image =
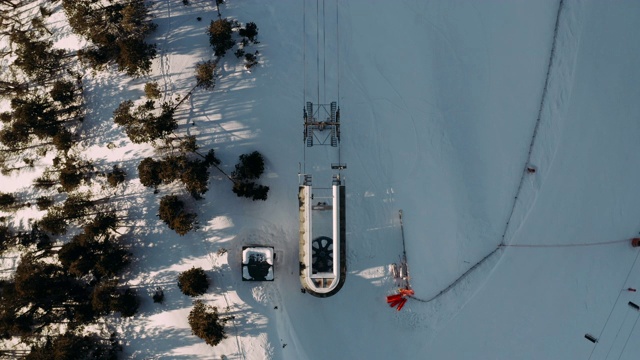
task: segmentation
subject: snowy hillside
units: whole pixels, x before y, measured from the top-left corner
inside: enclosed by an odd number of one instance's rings
[[[109,317],[109,323],[123,341],[125,359],[637,359],[640,355],[640,313],[627,303],[640,304],[640,293],[622,290],[640,287],[639,251],[627,241],[640,232],[638,179],[640,175],[640,43],[635,39],[640,25],[640,3],[632,1],[449,1],[227,0],[220,8],[223,16],[243,22],[255,21],[259,28],[259,65],[249,71],[231,53],[221,60],[214,91],[197,90],[177,112],[180,133],[196,136],[204,151],[214,148],[224,171],[231,172],[238,156],[258,149],[266,158],[266,176],[260,181],[271,188],[266,202],[236,198],[227,179],[213,170],[205,199],[191,203],[201,227],[181,238],[156,217],[160,196],[180,191],[177,187],[161,187],[159,196],[140,184],[136,167],[143,158],[155,154],[152,146],[132,144],[121,128],[113,123],[113,112],[122,100],[142,97],[144,82],[157,80],[166,99],[187,93],[194,85],[195,63],[214,58],[205,28],[218,17],[214,1],[156,0],[150,5],[157,28],[151,39],[159,48],[150,76],[136,79],[111,71],[85,74],[83,80],[89,112],[83,128],[89,136],[78,145],[99,167],[123,166],[129,178],[113,197],[133,218],[131,236],[135,259],[125,280],[143,296],[139,313],[132,318]],[[304,156],[302,108],[308,100],[340,103],[342,121],[341,161],[349,165],[343,172],[347,195],[347,279],[342,289],[333,297],[319,298],[300,292],[298,236],[298,175]],[[194,266],[204,267],[213,285],[199,298],[236,318],[227,324],[228,338],[214,348],[192,335],[187,319],[193,301],[176,287],[177,274]],[[275,247],[274,282],[242,282],[241,246],[257,244]],[[419,300],[411,299],[399,313],[385,304],[385,297],[398,289],[389,268],[402,254],[398,209],[402,209],[411,286]],[[2,192],[17,191],[26,197],[35,195],[27,180],[38,175],[38,169],[2,179]],[[76,47],[78,41],[60,27],[58,47]],[[155,304],[149,295],[158,287],[165,289],[165,304]],[[15,215],[14,223],[34,214],[24,211]],[[599,340],[594,344],[584,337],[588,332]],[[5,258],[3,263],[15,265],[16,258]]]

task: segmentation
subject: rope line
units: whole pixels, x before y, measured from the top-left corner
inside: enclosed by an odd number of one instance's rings
[[[504,244],[498,245],[501,247],[507,247],[538,248],[547,248],[570,247],[578,247],[595,246],[608,245],[612,244],[629,242],[628,238],[623,240],[618,240],[602,242],[590,243],[565,244],[550,244],[546,245],[538,244]]]
[[[560,0],[559,2],[556,19],[554,30],[552,46],[548,66],[539,109],[527,155],[527,159],[524,166],[516,193],[501,239],[501,245],[505,245],[505,237],[509,227],[517,202],[518,196],[519,196],[524,182],[524,178],[527,172],[527,168],[530,163],[533,147],[535,143],[544,106],[549,82],[550,74],[553,63],[554,56],[557,43],[557,35],[559,26],[560,16],[564,4],[564,0]]]
[[[430,298],[426,299],[419,298],[414,296],[408,296],[411,298],[420,302],[427,303],[432,301],[436,299],[449,291],[474,270],[478,267],[494,254],[502,247],[499,246],[488,254],[478,262],[466,271],[455,280],[448,286],[435,295]]]

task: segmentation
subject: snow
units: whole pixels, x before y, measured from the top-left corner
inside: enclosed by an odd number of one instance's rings
[[[221,62],[215,91],[197,90],[178,112],[181,133],[196,135],[204,150],[215,149],[225,171],[231,171],[240,154],[256,150],[265,155],[267,168],[262,182],[271,188],[267,202],[253,202],[235,197],[227,180],[213,170],[210,188],[203,201],[188,203],[198,213],[199,229],[180,238],[155,217],[160,196],[181,190],[163,187],[158,195],[140,185],[136,168],[141,159],[154,153],[148,145],[133,145],[109,117],[121,100],[140,98],[145,81],[158,81],[167,99],[185,94],[194,84],[194,64],[213,57],[204,28],[218,16],[212,3],[161,1],[152,4],[159,55],[148,78],[134,79],[111,72],[86,74],[84,83],[90,114],[83,126],[87,138],[79,145],[101,168],[122,165],[130,179],[113,198],[134,217],[131,242],[137,259],[126,279],[144,297],[138,316],[109,319],[123,340],[126,358],[269,359],[415,358],[454,359],[636,359],[640,353],[638,314],[627,302],[640,303],[639,294],[621,290],[640,284],[638,253],[626,240],[638,234],[640,131],[639,44],[634,37],[640,20],[640,3],[563,0],[553,60],[549,68],[559,1],[350,1],[324,0],[324,23],[314,1],[228,1],[220,8],[223,16],[259,25],[259,65],[249,73],[230,52]],[[316,298],[299,291],[297,175],[304,157],[302,106],[319,98],[321,102],[339,101],[342,127],[341,159],[347,194],[347,277],[343,288],[331,298]],[[213,349],[191,334],[187,319],[193,301],[177,290],[177,274],[196,265],[205,268],[213,283],[201,300],[236,318],[226,325],[229,338]],[[446,293],[427,304],[410,300],[400,313],[387,307],[383,298],[397,290],[389,268],[403,253],[397,211],[402,208],[411,283],[417,297],[427,299],[437,294],[501,244],[506,244]],[[241,247],[258,243],[274,247],[277,276],[269,283],[241,282]],[[28,184],[34,172],[21,172],[19,177],[2,177],[2,191],[20,191],[26,198],[34,193]],[[165,304],[154,304],[149,296],[158,285],[165,291]],[[317,49],[316,36],[316,28],[326,28],[326,49]],[[537,172],[522,175],[528,161]],[[595,345],[583,337],[591,333],[599,340]],[[18,214],[14,222],[34,215]],[[55,40],[72,49],[62,36]],[[582,245],[621,240],[607,245]],[[15,265],[15,257],[2,260]]]

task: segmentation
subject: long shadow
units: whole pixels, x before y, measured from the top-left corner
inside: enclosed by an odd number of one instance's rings
[[[123,352],[127,358],[145,358],[154,357],[160,355],[166,358],[177,359],[192,359],[194,355],[178,355],[171,352],[179,347],[183,347],[198,344],[204,341],[192,335],[189,329],[167,328],[157,330],[153,328],[148,328],[143,325],[144,331],[138,331],[134,329],[130,331],[125,330],[127,337],[125,341]],[[200,354],[198,358],[207,359],[215,359],[213,355]],[[135,346],[136,351],[132,351],[129,345],[135,342]]]
[[[122,141],[126,138],[123,129],[110,120],[113,116],[113,112],[123,100],[137,99],[142,96],[141,90],[130,90],[130,83],[136,81],[125,77],[128,75],[117,73],[115,69],[110,69],[110,77],[103,74],[98,74],[85,84],[85,98],[87,114],[82,126],[86,146],[101,146],[112,142],[118,145],[122,145]]]

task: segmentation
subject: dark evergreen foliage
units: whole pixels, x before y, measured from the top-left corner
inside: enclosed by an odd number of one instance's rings
[[[39,260],[28,254],[23,256],[16,270],[13,281],[4,283],[0,292],[0,333],[4,336],[31,336],[42,331],[46,325],[70,320],[75,321],[80,311],[81,305],[88,295],[86,287],[80,282],[67,275],[60,266]]]
[[[254,180],[258,179],[264,173],[264,158],[259,152],[255,151],[251,153],[239,155],[239,163],[235,165],[235,169],[231,175],[234,180],[234,184],[232,190],[238,197],[243,197],[250,198],[255,201],[260,200],[265,201],[268,196],[269,187],[267,186],[256,184]]]
[[[158,287],[155,291],[152,297],[154,303],[158,303],[163,304],[165,296],[163,291],[162,288]]]
[[[112,310],[120,313],[124,317],[130,317],[136,314],[140,304],[139,299],[135,291],[131,288],[127,288],[123,290],[120,290],[115,298],[112,303]]]
[[[256,53],[248,53],[244,54],[245,62],[245,68],[249,69],[258,64],[257,55],[258,55],[258,51],[254,52]]]
[[[0,210],[8,210],[15,205],[16,201],[16,197],[12,194],[6,193],[1,193],[0,191]]]
[[[161,94],[159,87],[157,82],[149,82],[145,84],[144,91],[147,98],[152,99],[156,99],[160,98]]]
[[[73,102],[75,98],[75,94],[76,88],[74,83],[69,81],[63,80],[58,80],[54,82],[54,83],[49,93],[52,99],[62,104],[63,105],[67,105]]]
[[[48,196],[41,196],[43,197],[38,197],[36,200],[36,206],[37,206],[39,210],[45,210],[47,209],[54,204],[54,201],[52,197]]]
[[[15,53],[17,57],[14,64],[25,72],[28,76],[37,81],[42,81],[51,77],[61,66],[61,61],[64,54],[64,50],[58,49],[53,49],[53,41],[48,41],[38,40],[28,33],[23,31],[13,31],[10,36],[12,43],[16,45]]]
[[[160,219],[164,221],[170,228],[180,235],[184,235],[193,229],[196,216],[196,214],[189,213],[184,210],[184,203],[174,195],[167,195],[161,199],[160,203],[159,214]]]
[[[175,181],[181,180],[194,199],[201,199],[203,194],[208,191],[209,169],[210,165],[218,165],[219,161],[215,156],[215,152],[211,149],[203,159],[189,159],[186,153],[174,155],[169,155],[159,161],[147,158],[142,161],[138,168],[141,183],[146,186],[151,186],[156,187],[161,183],[169,184]],[[193,142],[187,141],[180,145],[184,145],[183,151],[195,149],[195,138]]]
[[[148,187],[156,187],[162,183],[162,179],[160,175],[162,163],[153,159],[149,157],[142,160],[138,167],[138,171],[141,184]]]
[[[230,50],[235,44],[232,38],[232,24],[229,20],[225,19],[217,19],[219,20],[212,21],[208,29],[208,32],[210,41],[210,45],[214,48],[214,52],[216,56],[224,56],[228,50]]]
[[[248,154],[243,154],[239,156],[239,163],[235,165],[235,169],[232,173],[232,178],[240,180],[252,180],[257,179],[263,174],[264,170],[264,158],[259,152],[255,151]]]
[[[264,201],[267,200],[269,188],[268,186],[260,185],[253,182],[239,181],[234,183],[232,190],[238,197],[243,197],[250,198],[255,201],[260,200]]]
[[[62,4],[72,29],[78,34],[88,39],[94,45],[79,52],[79,57],[97,69],[108,63],[116,63],[121,71],[133,76],[141,76],[150,70],[151,61],[157,53],[155,45],[146,43],[145,38],[157,27],[149,19],[148,9],[143,0],[133,0],[125,2],[112,2],[107,5],[91,0],[63,0]]]
[[[120,168],[116,165],[114,165],[112,171],[107,174],[107,182],[108,182],[110,186],[115,187],[119,184],[124,182],[125,181],[126,173]]]
[[[152,113],[154,109],[154,102],[150,100],[134,109],[132,100],[128,100],[122,102],[114,112],[114,122],[124,127],[125,131],[132,142],[137,143],[142,143],[156,140],[162,138],[171,133],[177,128],[177,123],[173,116],[175,110],[167,103],[163,103],[161,113],[157,116]]]
[[[98,280],[105,278],[109,279],[117,277],[131,262],[131,253],[113,237],[108,235],[108,230],[114,228],[115,224],[111,216],[98,216],[94,221],[84,227],[84,232],[74,236],[72,240],[63,245],[58,252],[58,258],[63,267],[71,274],[79,278],[89,275]]]
[[[209,281],[205,272],[201,267],[196,268],[194,267],[181,273],[178,277],[178,286],[183,294],[190,296],[198,296],[204,294],[207,290],[209,286]]]
[[[62,208],[62,212],[67,219],[73,219],[82,217],[86,216],[88,212],[95,204],[89,199],[89,194],[70,194],[63,204]]]
[[[31,245],[36,244],[38,250],[42,250],[49,249],[52,244],[50,237],[42,230],[40,228],[37,223],[32,226],[31,231],[21,232],[16,235],[19,244],[26,247]]]
[[[244,28],[240,28],[238,32],[240,36],[245,37],[250,41],[254,43],[260,43],[257,41],[258,29],[257,25],[253,22],[248,22]]]
[[[4,225],[0,225],[0,254],[10,248],[16,245],[16,237],[13,233],[10,228]]]
[[[37,221],[39,228],[48,233],[52,235],[61,235],[66,233],[68,224],[64,216],[59,210],[55,209],[50,209],[44,217]]]
[[[61,128],[57,134],[52,137],[52,142],[56,149],[65,153],[70,150],[74,143],[74,136],[71,132],[64,128]]]
[[[68,158],[61,165],[58,176],[59,183],[64,191],[70,192],[78,188],[84,180],[89,178],[89,175],[86,170],[92,167],[90,163],[81,162],[76,159]]]
[[[227,337],[224,327],[225,322],[230,319],[226,319],[220,318],[216,307],[206,305],[200,300],[195,300],[193,309],[192,309],[188,317],[188,321],[192,330],[192,334],[196,335],[205,341],[209,346],[217,346],[221,341]]]
[[[204,61],[206,62],[201,62],[196,65],[196,73],[195,75],[197,83],[197,86],[206,89],[213,89],[215,85],[215,71],[217,64],[213,61]]]
[[[89,359],[96,360],[117,360],[121,347],[113,338],[106,341],[95,337],[77,335],[69,332],[63,335],[48,339],[45,344],[33,347],[31,351],[24,359],[27,360],[73,360]]]
[[[23,146],[28,145],[33,136],[41,140],[49,139],[59,133],[62,128],[61,123],[57,118],[56,112],[51,103],[48,99],[38,96],[34,96],[27,98],[13,98],[11,101],[12,113],[10,122],[4,126],[0,135],[0,141],[10,149],[18,149]]]

